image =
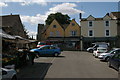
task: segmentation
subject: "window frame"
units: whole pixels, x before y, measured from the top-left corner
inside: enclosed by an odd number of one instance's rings
[[[77,30],[73,30],[71,31],[70,32],[70,36],[77,36]]]
[[[106,29],[105,32],[105,37],[110,37],[110,30],[108,29]],[[106,31],[108,30],[109,31],[109,35],[106,35],[108,33]]]
[[[88,26],[89,28],[94,26],[94,21],[88,21]],[[90,26],[90,22],[92,22],[92,26]]]
[[[105,21],[104,22],[105,27],[110,27],[110,21],[108,20]],[[108,21],[108,26],[107,25],[106,21],[107,22]]]
[[[88,30],[88,37],[94,37],[94,30]],[[92,36],[90,36],[90,31],[92,31]]]

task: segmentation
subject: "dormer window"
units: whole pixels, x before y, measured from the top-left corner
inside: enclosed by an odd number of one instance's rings
[[[75,26],[75,23],[72,23],[72,26]]]
[[[89,21],[88,24],[89,27],[92,27],[93,25],[93,21]]]
[[[53,28],[56,28],[58,26],[54,25],[53,24]]]

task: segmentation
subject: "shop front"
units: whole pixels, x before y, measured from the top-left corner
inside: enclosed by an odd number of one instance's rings
[[[53,44],[54,45],[55,45],[59,47],[63,50],[80,50],[80,38],[78,37],[50,37],[45,41],[47,41]]]

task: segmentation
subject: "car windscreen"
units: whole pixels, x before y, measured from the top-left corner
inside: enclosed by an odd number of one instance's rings
[[[40,43],[37,45],[45,45],[47,43]]]
[[[98,51],[103,52],[107,51],[105,50],[107,49],[98,49]]]

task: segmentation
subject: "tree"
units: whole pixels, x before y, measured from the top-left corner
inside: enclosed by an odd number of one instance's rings
[[[53,20],[55,19],[61,24],[69,24],[70,22],[70,17],[67,15],[63,15],[62,13],[56,12],[58,13],[48,15],[48,17],[46,21],[45,21],[47,25],[50,25]]]
[[[25,38],[29,38],[29,34],[28,36],[29,31],[26,30],[28,29],[26,29],[24,24],[21,25],[23,25],[24,35],[27,37]]]

